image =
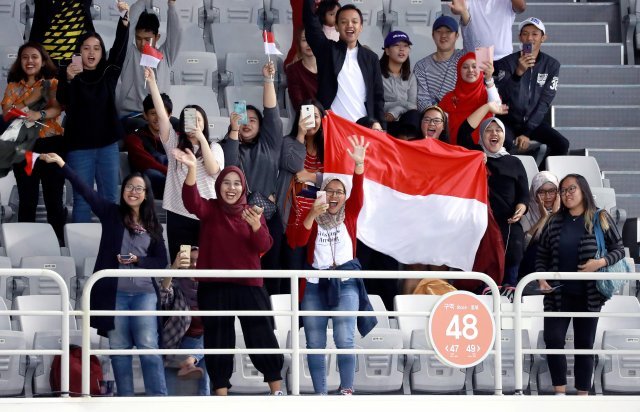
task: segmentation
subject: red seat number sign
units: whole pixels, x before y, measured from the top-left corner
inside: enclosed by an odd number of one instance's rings
[[[444,295],[435,305],[430,316],[427,331],[436,354],[441,361],[450,366],[460,368],[470,367],[480,363],[486,358],[493,347],[495,336],[494,320],[491,312],[485,304],[474,294],[464,291],[456,291]]]

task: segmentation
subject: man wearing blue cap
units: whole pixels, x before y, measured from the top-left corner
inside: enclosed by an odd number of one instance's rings
[[[414,73],[417,83],[417,110],[421,112],[427,107],[438,103],[446,93],[452,90],[455,86],[457,76],[456,66],[461,56],[474,49],[476,41],[473,35],[471,17],[466,4],[466,0],[453,0],[450,6],[453,14],[459,15],[462,23],[463,49],[455,50],[455,44],[458,37],[458,22],[453,17],[442,15],[435,20],[432,30],[432,35],[437,51],[417,62],[414,68]]]

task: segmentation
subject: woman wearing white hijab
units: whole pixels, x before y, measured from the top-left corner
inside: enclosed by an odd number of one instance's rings
[[[504,147],[505,133],[505,126],[498,118],[494,117],[482,121],[483,117],[490,111],[494,114],[504,114],[508,110],[506,106],[491,102],[482,106],[468,117],[460,127],[458,134],[458,143],[469,149],[482,150],[487,158],[489,194],[489,199],[492,212],[501,230],[505,246],[505,275],[502,286],[514,287],[517,282],[518,268],[523,256],[524,248],[524,233],[520,220],[526,212],[529,201],[529,189],[525,170],[518,157],[510,156]],[[479,144],[474,143],[471,135],[473,131],[480,123],[480,135]]]

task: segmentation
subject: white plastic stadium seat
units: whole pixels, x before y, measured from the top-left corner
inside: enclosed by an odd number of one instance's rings
[[[198,105],[204,109],[208,119],[210,115],[215,117],[220,116],[220,111],[217,100],[217,96],[213,90],[207,87],[192,85],[173,85],[170,90],[170,96],[174,105],[174,111],[179,114],[186,105]]]
[[[513,155],[520,160],[525,169],[527,175],[528,185],[529,189],[531,186],[531,184],[534,177],[539,171],[535,160],[532,156],[526,155]]]
[[[61,256],[61,250],[54,231],[50,224],[44,223],[30,223],[22,222],[20,223],[6,223],[2,224],[0,233],[2,237],[2,243],[4,246],[7,254],[10,258],[13,267],[19,267],[22,257],[29,256]]]
[[[591,188],[596,187],[604,187],[600,169],[596,159],[590,156],[548,156],[546,162],[546,170],[547,170],[555,174],[560,180],[569,174],[576,173],[585,177]]]
[[[227,86],[224,90],[224,98],[226,107],[230,112],[233,111],[234,102],[242,100],[246,101],[248,105],[253,105],[261,111],[263,110],[263,87],[257,86]]]
[[[64,232],[65,244],[68,248],[71,256],[75,259],[77,274],[83,274],[85,258],[97,256],[102,230],[101,224],[97,223],[67,223],[64,228]]]
[[[605,355],[600,357],[599,366],[596,371],[596,375],[602,370],[601,377],[602,383],[598,391],[598,383],[596,383],[596,392],[601,394],[603,390],[607,393],[630,394],[640,392],[640,329],[613,329],[604,331],[602,343],[602,349],[613,349],[636,350],[639,355]],[[600,376],[596,376],[596,382]],[[603,364],[600,368],[600,362]]]
[[[228,132],[228,128],[230,124],[230,119],[227,117],[213,116],[209,117],[208,115],[209,125],[209,135],[211,139],[217,141],[221,141]]]
[[[503,393],[515,393],[515,359],[514,330],[501,330],[502,368],[502,387]],[[490,354],[486,359],[474,368],[473,381],[473,386],[474,390],[486,392],[493,392],[495,388],[495,380],[494,355]],[[531,355],[523,355],[524,359],[523,366],[523,378],[522,382],[528,382],[531,365]],[[529,336],[527,329],[522,329],[522,347],[526,349],[530,348]]]
[[[0,355],[0,397],[20,395],[23,390],[24,384],[24,372],[20,375],[21,363],[19,355],[3,355]],[[0,315],[0,350],[5,350],[26,349],[26,344],[23,332],[12,330],[10,319],[9,315]],[[6,310],[7,306],[1,296],[0,299],[0,310]]]
[[[440,0],[390,0],[390,10],[392,15],[391,19],[398,25],[406,26],[407,25],[415,25],[432,26],[434,21],[442,11],[442,4]]]
[[[69,292],[71,289],[72,278],[75,281],[76,272],[75,267],[75,262],[73,258],[68,256],[31,256],[22,258],[20,268],[49,269],[60,275],[64,280]],[[60,291],[56,282],[52,278],[45,276],[40,277],[25,277],[26,284],[28,285],[28,294],[33,295],[59,295]]]

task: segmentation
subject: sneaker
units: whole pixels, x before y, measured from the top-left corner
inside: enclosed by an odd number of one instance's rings
[[[177,375],[178,378],[183,379],[192,380],[190,379],[196,380],[201,379],[204,375],[204,371],[203,369],[192,364],[187,365],[182,367],[178,370]]]
[[[482,295],[492,295],[492,291],[490,287],[483,288]],[[501,290],[502,286],[498,286],[498,290]]]
[[[340,392],[341,395],[345,395],[348,396],[353,395],[353,389],[341,389]]]
[[[273,393],[271,393],[271,396],[284,396],[284,392],[282,390],[278,390]]]
[[[501,294],[501,296],[504,296],[508,298],[510,302],[513,302],[513,300],[515,292],[515,287],[510,286],[506,286],[502,289]]]

